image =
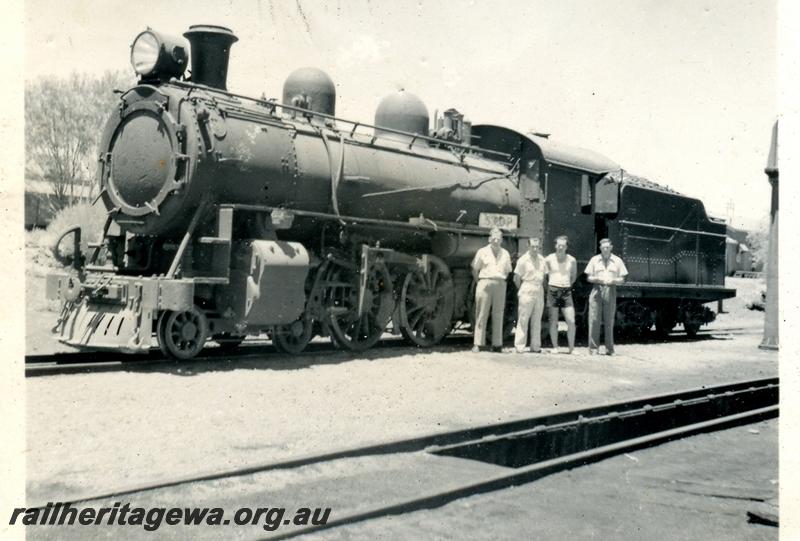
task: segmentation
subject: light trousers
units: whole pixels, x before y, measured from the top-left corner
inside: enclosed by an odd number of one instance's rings
[[[600,326],[604,325],[604,338],[606,351],[610,353],[614,352],[614,340],[613,335],[616,306],[616,286],[609,286],[595,285],[592,290],[589,297],[589,350],[595,350],[599,349],[600,334]]]
[[[492,314],[492,347],[502,347],[504,313],[506,296],[506,281],[498,279],[480,279],[476,285],[475,303],[476,311],[474,337],[474,346],[484,346],[486,338],[486,326],[489,315]]]
[[[517,324],[515,330],[515,348],[519,351],[525,349],[528,339],[528,332],[530,329],[531,343],[531,349],[537,351],[541,349],[541,324],[545,301],[543,288],[539,285],[523,283],[520,288],[518,295],[518,309]]]

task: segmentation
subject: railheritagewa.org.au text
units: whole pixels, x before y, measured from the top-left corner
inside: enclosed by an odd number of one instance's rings
[[[101,526],[140,527],[147,531],[154,531],[164,526],[250,526],[260,525],[265,531],[273,531],[283,526],[299,526],[324,525],[329,521],[331,508],[298,508],[293,511],[280,507],[242,507],[229,514],[224,509],[217,507],[136,507],[128,503],[115,502],[111,507],[76,507],[69,503],[49,502],[45,506],[28,508],[20,507],[12,509],[9,525],[21,524],[27,526]]]

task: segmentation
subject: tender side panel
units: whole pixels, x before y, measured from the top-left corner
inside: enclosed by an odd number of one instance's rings
[[[674,194],[665,193],[623,184],[620,194],[620,211],[616,218],[608,222],[609,232],[615,243],[615,248],[624,260],[629,271],[629,281],[634,282],[672,284],[688,284],[700,286],[723,286],[725,266],[725,236],[724,225],[709,221],[701,201]]]

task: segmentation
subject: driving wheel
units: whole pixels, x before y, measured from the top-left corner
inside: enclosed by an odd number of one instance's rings
[[[328,271],[325,280],[324,301],[327,314],[327,326],[336,344],[351,351],[359,351],[369,348],[379,340],[392,315],[393,307],[392,280],[385,263],[377,262],[371,265],[366,281],[362,314],[358,315],[358,305],[360,274],[357,269],[333,264]]]
[[[406,339],[418,346],[429,347],[441,341],[451,328],[454,305],[454,289],[452,277],[446,264],[441,260],[429,255],[427,272],[418,268],[406,275],[402,286],[398,310],[400,331]]]

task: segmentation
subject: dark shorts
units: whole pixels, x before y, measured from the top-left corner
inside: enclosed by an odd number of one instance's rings
[[[553,286],[548,286],[546,303],[549,308],[560,308],[573,307],[572,290],[571,288],[564,288]]]

